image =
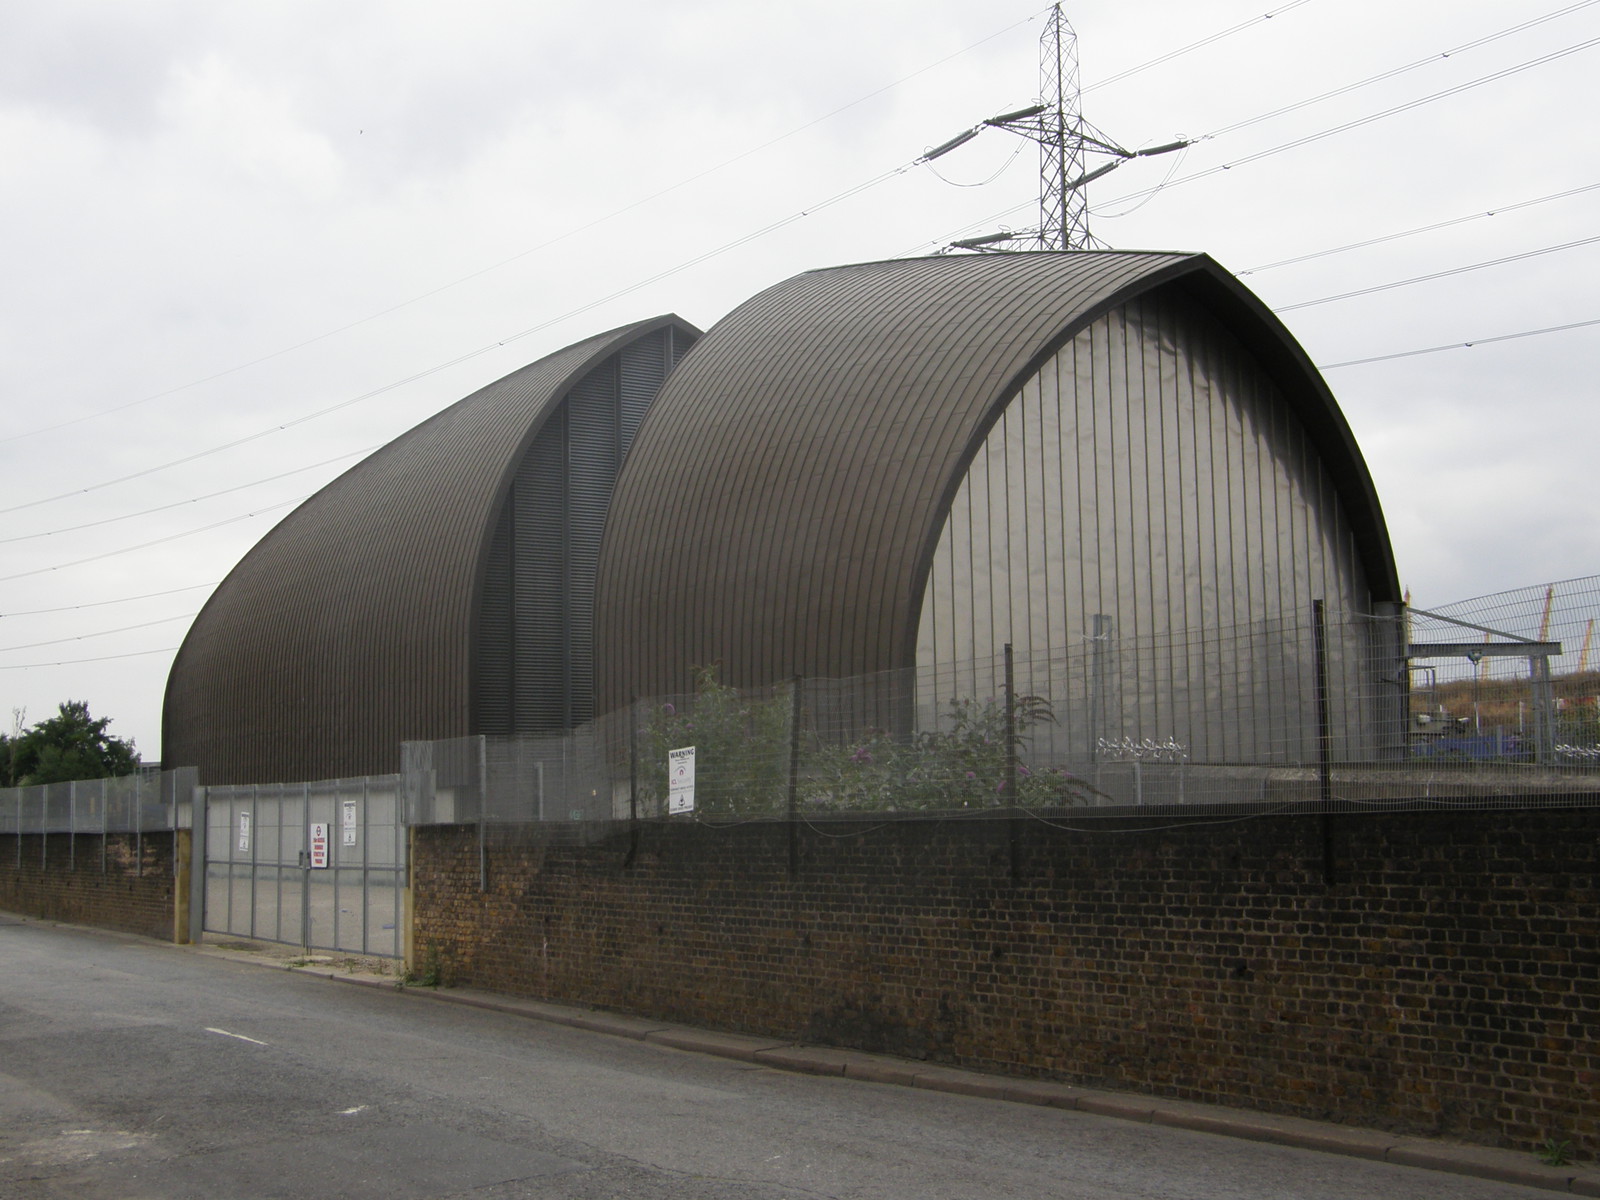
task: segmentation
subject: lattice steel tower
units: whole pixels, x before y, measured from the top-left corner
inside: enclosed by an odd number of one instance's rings
[[[1068,189],[1068,183],[1085,175],[1085,124],[1081,112],[1077,37],[1058,4],[1051,9],[1040,41],[1041,102],[1045,109],[1039,114],[1040,188],[1038,241],[1041,249],[1086,249],[1096,245],[1089,231],[1086,195],[1081,185]]]
[[[928,162],[965,143],[987,127],[1003,129],[1038,143],[1040,157],[1039,222],[1036,230],[990,234],[953,242],[952,248],[990,251],[1030,249],[1073,250],[1109,248],[1089,232],[1086,185],[1131,159],[1176,151],[1190,144],[1186,139],[1138,151],[1126,150],[1086,121],[1081,111],[1077,36],[1058,3],[1050,9],[1040,41],[1040,102],[1025,109],[992,117],[924,154],[919,161]],[[1090,170],[1088,164],[1091,155],[1112,156],[1110,161]]]

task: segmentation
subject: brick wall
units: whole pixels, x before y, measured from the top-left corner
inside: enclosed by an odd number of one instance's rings
[[[1208,823],[1181,815],[1085,823],[1089,832],[1027,823],[1013,883],[1006,823],[920,820],[801,826],[798,876],[789,878],[786,826],[761,822],[723,829],[679,823],[645,825],[630,866],[628,832],[585,846],[536,828],[495,828],[488,848],[488,891],[480,892],[476,831],[468,827],[418,828],[414,844],[415,957],[436,959],[447,982],[598,1006],[720,1029],[781,1036],[974,1067],[1529,1149],[1553,1135],[1593,1156],[1600,1122],[1600,809],[1329,817],[1333,883],[1324,882],[1324,821],[1309,815]]]
[[[174,936],[173,834],[159,830],[136,838],[134,834],[104,834],[104,858],[102,862],[102,834],[0,835],[0,909],[43,919],[94,926],[169,940]]]

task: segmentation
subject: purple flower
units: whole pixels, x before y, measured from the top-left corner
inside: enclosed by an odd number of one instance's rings
[[[867,764],[873,761],[872,756],[869,750],[866,746],[861,746],[851,757],[851,761],[857,764]]]
[[[975,772],[969,771],[966,776],[969,779],[975,779]]]
[[[663,705],[663,711],[666,716],[670,717],[676,714],[675,706],[670,702]]]

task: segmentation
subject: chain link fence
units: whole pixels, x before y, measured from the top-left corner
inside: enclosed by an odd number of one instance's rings
[[[1496,685],[1521,692],[1525,715],[1520,728],[1463,734],[1462,688],[1476,680],[1458,626],[1472,616],[1334,614],[1318,609],[1305,615],[1198,633],[1128,638],[1101,621],[1077,644],[1042,653],[840,679],[796,678],[760,689],[732,688],[704,668],[692,693],[645,699],[567,735],[406,743],[402,776],[409,820],[418,823],[566,822],[573,837],[597,836],[603,822],[664,818],[709,822],[930,813],[981,818],[1017,814],[1108,817],[1159,804],[1198,813],[1277,805],[1348,811],[1444,806],[1557,805],[1587,802],[1600,779],[1600,751],[1592,732],[1575,728],[1570,694],[1582,685],[1583,651],[1503,630],[1494,660]],[[1571,591],[1595,612],[1598,591]]]
[[[1419,754],[1441,760],[1497,762],[1543,759],[1558,766],[1600,766],[1600,648],[1595,639],[1596,618],[1600,615],[1600,577],[1589,577],[1500,593],[1430,609],[1409,609],[1409,640],[1413,649],[1411,735]]]

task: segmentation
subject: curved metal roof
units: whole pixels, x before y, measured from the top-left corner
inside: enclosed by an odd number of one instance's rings
[[[611,509],[597,580],[596,643],[599,712],[627,702],[630,694],[657,695],[688,690],[691,667],[720,661],[727,683],[752,686],[792,674],[843,676],[912,665],[923,583],[949,504],[982,440],[1022,381],[1067,340],[1105,312],[1155,288],[1181,287],[1225,325],[1265,367],[1305,425],[1338,487],[1375,599],[1400,598],[1388,538],[1370,477],[1332,395],[1292,336],[1259,300],[1204,254],[1080,252],[941,257],[862,264],[800,274],[750,299],[716,325],[670,378],[638,433]]]
[[[497,514],[528,444],[574,385],[626,345],[671,325],[694,338],[700,331],[670,314],[586,339],[489,384],[394,440],[310,497],[261,540],[221,583],[192,625],[169,676],[162,723],[165,761],[197,766],[205,783],[253,782],[383,773],[396,769],[400,740],[453,737],[472,733],[475,635],[484,563]]]

